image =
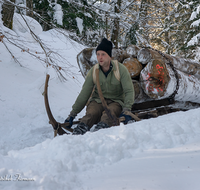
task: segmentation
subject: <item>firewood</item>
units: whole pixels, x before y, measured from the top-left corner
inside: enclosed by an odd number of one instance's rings
[[[123,65],[127,68],[132,78],[133,78],[139,75],[142,69],[142,66],[140,62],[139,64],[139,61],[135,58],[128,58],[123,61]]]

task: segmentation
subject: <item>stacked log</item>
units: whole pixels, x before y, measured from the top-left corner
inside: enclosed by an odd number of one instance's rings
[[[164,55],[162,55],[156,51],[151,49],[145,48],[143,48],[138,51],[138,53],[137,58],[139,62],[143,64],[147,64],[147,63],[152,61],[153,60],[158,59],[162,59],[164,63],[166,61],[165,57],[170,60],[174,67],[179,70],[183,72],[188,74],[189,75],[193,75],[198,78],[200,78],[200,66],[199,62],[193,61],[195,60],[181,58],[177,57],[162,53]]]
[[[137,58],[138,54],[138,53],[141,48],[135,45],[131,45],[129,46],[128,46],[126,50],[126,54],[130,57],[135,58]]]
[[[154,61],[148,63],[146,67],[141,71],[140,79],[145,81],[146,82],[142,83],[142,87],[144,91],[150,98],[157,99],[161,99],[166,98],[173,94],[176,88],[177,82],[177,80],[171,67],[165,64],[160,60],[152,60]],[[200,80],[196,77],[177,70],[178,75],[179,79],[179,87],[177,92],[175,96],[175,100],[180,101],[188,101],[200,103]]]
[[[86,78],[87,73],[91,68],[94,65],[98,62],[96,58],[96,52],[95,48],[86,48],[82,50],[77,56],[77,60],[81,73],[85,79],[85,76]]]
[[[147,101],[164,99],[169,97],[173,94],[175,94],[175,100],[180,101],[188,101],[198,103],[200,103],[200,63],[193,60],[181,58],[162,53],[156,50],[148,48],[143,48],[133,45],[131,45],[124,50],[120,49],[113,49],[112,54],[113,55],[112,59],[117,60],[126,66],[129,71],[130,75],[132,79],[135,90],[135,103],[147,102]],[[90,68],[97,63],[96,54],[95,48],[86,48],[81,52],[77,55],[77,59],[82,75],[85,77]]]
[[[126,67],[129,71],[130,74],[132,78],[134,78],[140,75],[140,73],[142,69],[143,68],[141,63],[135,58],[128,58],[126,59],[122,62]]]
[[[143,83],[142,87],[145,93],[150,97],[154,99],[161,99],[166,98],[173,94],[175,90],[177,85],[179,85],[178,90],[175,96],[175,100],[180,101],[188,101],[200,103],[200,74],[199,76],[200,70],[200,64],[192,60],[180,58],[172,56],[165,54],[161,55],[158,51],[155,51],[150,49],[144,48],[139,51],[137,58],[142,64],[146,64],[146,67],[141,71],[140,80],[145,80],[148,82]],[[176,77],[175,73],[172,67],[176,70],[178,76]],[[167,62],[171,62],[172,66]],[[177,84],[177,80],[179,80],[179,84]]]

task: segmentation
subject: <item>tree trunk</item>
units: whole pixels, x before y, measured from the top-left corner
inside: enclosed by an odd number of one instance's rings
[[[2,7],[2,11],[1,12],[2,16],[2,20],[4,25],[5,26],[11,29],[13,28],[13,19],[14,11],[15,7],[11,2],[15,3],[15,0],[9,0],[11,1],[4,0]]]
[[[106,38],[108,38],[108,12],[106,12],[105,15],[105,19],[106,29],[105,30]],[[107,0],[104,0],[104,3],[107,3]]]
[[[29,11],[27,8],[26,15],[32,17],[33,17],[33,0],[26,0],[26,5],[28,9],[29,7]]]
[[[114,18],[114,23],[113,30],[111,36],[111,40],[113,43],[116,49],[117,47],[118,49],[118,45],[119,31],[119,22],[120,18],[119,20],[118,16],[116,16],[115,20]],[[121,3],[121,0],[117,0],[117,5],[115,5],[115,13],[119,14],[118,13],[120,12]]]

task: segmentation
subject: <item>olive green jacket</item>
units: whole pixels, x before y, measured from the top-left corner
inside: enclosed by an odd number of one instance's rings
[[[107,78],[99,67],[99,64],[98,64],[97,68],[99,68],[99,80],[103,96],[107,99],[110,99],[120,104],[125,111],[127,109],[130,110],[134,102],[134,98],[135,94],[133,84],[131,79],[130,74],[127,69],[124,65],[118,62],[119,68],[120,78],[120,82],[115,76],[114,71],[116,71],[116,66],[112,60],[111,62],[113,66],[112,69],[108,75]],[[94,65],[89,71],[87,75],[81,91],[74,104],[72,107],[72,113],[75,115],[79,113],[85,106],[91,95],[90,101],[96,101],[97,103],[101,103],[100,96],[99,98],[97,87],[93,80],[93,73]],[[92,94],[93,89],[94,87],[94,91]]]

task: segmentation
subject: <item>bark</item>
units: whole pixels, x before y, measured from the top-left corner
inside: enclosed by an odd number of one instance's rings
[[[108,12],[106,12],[105,15],[105,19],[106,29],[105,30],[106,38],[108,38]],[[104,0],[104,3],[107,3],[107,0]]]
[[[113,43],[116,49],[117,47],[118,49],[118,44],[119,30],[119,23],[120,19],[116,16],[116,17],[113,22],[114,23],[113,30],[111,36],[111,40]],[[115,13],[119,13],[120,11],[121,4],[121,0],[117,0],[117,4],[115,6]]]
[[[2,12],[1,10],[2,17],[3,25],[11,29],[13,28],[13,19],[14,11],[15,7],[11,2],[15,3],[15,0],[9,0],[11,1],[4,0],[4,2],[2,6]]]
[[[28,9],[29,7],[29,11],[27,8],[26,15],[32,17],[33,17],[33,0],[26,0],[26,5]]]

